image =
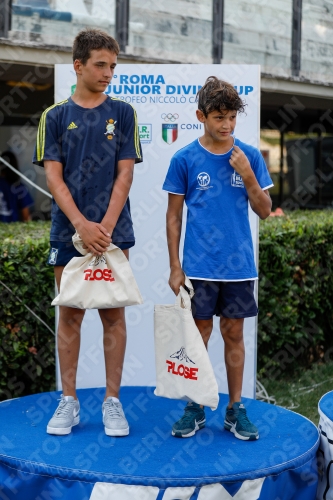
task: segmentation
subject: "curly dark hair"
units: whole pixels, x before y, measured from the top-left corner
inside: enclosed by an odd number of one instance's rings
[[[80,31],[77,35],[74,40],[73,47],[73,62],[77,59],[81,61],[83,65],[85,65],[90,56],[90,51],[93,50],[106,49],[118,55],[120,50],[118,43],[116,40],[105,32],[99,29],[85,29]]]
[[[235,88],[229,83],[219,79],[214,76],[209,76],[202,88],[197,93],[198,110],[201,110],[206,117],[213,111],[236,111],[241,113],[245,111],[246,104],[239,96]]]

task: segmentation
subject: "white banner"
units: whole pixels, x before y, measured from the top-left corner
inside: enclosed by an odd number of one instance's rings
[[[106,483],[95,483],[90,500],[109,500],[118,499],[125,500],[135,498],[141,500],[157,500],[160,488],[145,486],[134,486]],[[253,480],[248,480],[244,481],[239,490],[231,495],[221,484],[217,483],[201,487],[198,496],[198,500],[255,500],[259,499],[265,478],[260,478]],[[190,500],[195,491],[195,487],[168,487],[163,494],[162,500]]]
[[[167,204],[167,194],[161,189],[172,155],[177,151],[203,134],[203,125],[197,121],[195,113],[197,106],[195,100],[197,91],[209,76],[214,75],[233,84],[247,104],[246,114],[238,116],[235,135],[241,140],[259,148],[260,67],[256,65],[138,65],[117,65],[115,76],[105,93],[131,103],[137,110],[144,161],[136,166],[133,186],[130,193],[131,207],[137,245],[130,251],[130,260],[132,268],[145,301],[144,305],[127,308],[126,315],[127,319],[128,341],[122,383],[124,385],[155,386],[155,379],[153,333],[153,304],[174,302],[174,296],[168,285],[169,269],[165,225],[165,216]],[[85,316],[82,328],[82,340],[77,382],[79,388],[105,386],[105,377],[102,341],[102,326],[96,311],[88,311]],[[244,327],[246,350],[243,395],[247,397],[255,397],[256,372],[256,342],[257,322],[256,318],[245,319]],[[228,393],[224,360],[223,344],[216,320],[209,346],[209,352],[221,392]],[[76,75],[71,65],[55,65],[55,102],[66,99],[75,87]],[[258,217],[250,210],[250,219],[256,259],[258,255]],[[57,387],[61,388],[59,375]]]

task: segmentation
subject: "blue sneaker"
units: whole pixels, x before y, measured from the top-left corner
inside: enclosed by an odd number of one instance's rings
[[[204,427],[206,422],[204,408],[201,408],[200,405],[193,402],[189,402],[185,408],[183,417],[174,424],[172,430],[172,435],[176,437],[184,437],[182,438],[190,437],[194,435],[196,431]]]
[[[224,424],[224,428],[228,430],[234,434],[237,439],[244,440],[257,440],[259,437],[258,429],[250,421],[247,416],[245,407],[242,403],[238,402],[233,404],[232,408],[226,410],[226,414]]]

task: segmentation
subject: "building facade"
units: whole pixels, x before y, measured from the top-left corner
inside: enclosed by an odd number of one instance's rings
[[[7,14],[0,28],[0,123],[1,130],[0,151],[15,149],[15,142],[11,138],[22,134],[22,127],[26,127],[25,150],[15,150],[24,171],[34,169],[27,159],[31,152],[38,119],[43,109],[53,103],[54,63],[71,63],[71,45],[76,34],[85,27],[98,27],[117,37],[125,35],[119,61],[141,63],[241,63],[261,65],[262,86],[261,103],[261,127],[263,131],[263,149],[269,151],[267,158],[271,165],[276,185],[274,193],[275,204],[285,204],[304,181],[302,171],[314,176],[317,169],[325,170],[327,180],[331,172],[330,159],[332,154],[333,110],[333,0],[164,0],[157,2],[150,0],[117,0],[118,12],[114,0],[0,0]],[[310,201],[300,206],[331,206],[333,202],[333,179],[327,181],[324,189],[314,195]],[[37,182],[43,184],[43,174],[35,172]],[[126,13],[121,19],[120,4],[126,4]],[[308,167],[302,170],[305,154]],[[216,52],[222,57],[216,61]],[[310,143],[303,145],[307,137]]]

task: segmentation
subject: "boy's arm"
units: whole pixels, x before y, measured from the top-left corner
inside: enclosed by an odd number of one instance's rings
[[[108,208],[106,213],[101,223],[111,235],[118,220],[120,214],[127,200],[132,183],[135,159],[124,159],[118,161],[117,170],[117,176],[113,188]]]
[[[100,255],[106,250],[111,241],[110,235],[103,225],[95,222],[88,221],[82,214],[77,207],[69,190],[63,179],[63,166],[60,162],[49,160],[44,160],[44,168],[45,168],[47,184],[50,191],[57,204],[73,225],[81,237],[89,252]]]
[[[234,146],[230,160],[231,165],[242,178],[249,197],[250,204],[252,209],[261,219],[265,219],[271,214],[272,202],[268,190],[263,190],[260,186],[252,169],[248,159],[242,150],[238,146]]]
[[[184,273],[182,269],[179,257],[179,247],[182,224],[183,205],[185,197],[184,195],[173,194],[169,193],[168,198],[168,206],[166,218],[167,235],[167,239],[170,263],[170,275],[169,284],[174,293],[178,295],[180,287],[184,285],[185,279]]]

